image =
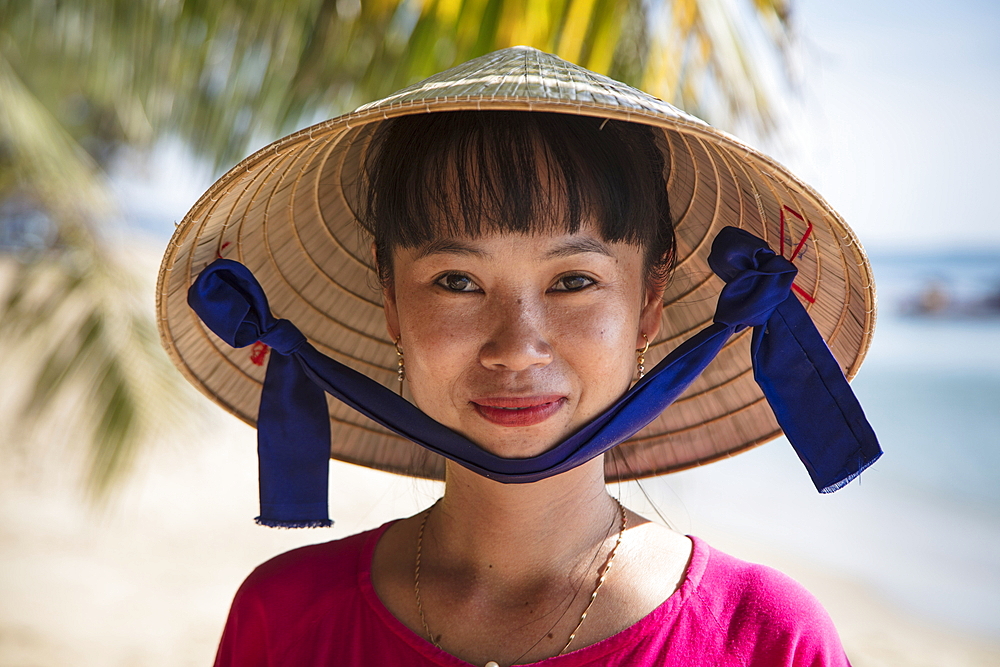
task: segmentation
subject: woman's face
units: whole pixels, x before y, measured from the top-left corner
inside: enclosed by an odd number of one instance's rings
[[[508,458],[532,457],[549,449],[602,412],[628,388],[636,368],[636,349],[644,346],[643,333],[652,341],[659,329],[663,295],[644,286],[643,253],[638,247],[604,241],[591,225],[576,233],[512,234],[446,238],[417,249],[397,249],[394,254],[394,283],[384,294],[388,331],[404,351],[407,382],[416,404],[431,417],[461,433],[491,453]]]

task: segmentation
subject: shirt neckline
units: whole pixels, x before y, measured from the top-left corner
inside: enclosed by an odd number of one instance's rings
[[[687,535],[692,542],[692,551],[681,585],[665,600],[651,612],[631,626],[598,642],[562,655],[555,656],[521,666],[543,665],[547,667],[569,667],[586,664],[630,645],[634,645],[635,640],[642,636],[650,625],[660,625],[669,617],[676,614],[697,589],[703,577],[710,555],[710,550],[707,544],[698,537]],[[415,633],[392,614],[376,594],[371,578],[371,569],[375,548],[385,531],[398,520],[392,520],[369,532],[362,549],[358,570],[358,586],[365,601],[384,625],[411,649],[433,663],[442,667],[477,667],[435,646],[423,637]]]

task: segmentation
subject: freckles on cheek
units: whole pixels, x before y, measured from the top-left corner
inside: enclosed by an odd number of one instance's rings
[[[623,312],[597,309],[591,312],[579,313],[562,327],[558,337],[558,353],[579,376],[582,382],[580,389],[586,397],[592,394],[602,395],[606,391],[613,393],[619,389],[619,381],[626,383],[631,376],[633,360],[633,343],[634,333],[626,333],[632,320]]]
[[[410,303],[400,311],[400,321],[408,367],[412,362],[415,370],[420,369],[426,374],[439,374],[446,369],[458,365],[465,356],[463,352],[472,337],[472,330],[468,315],[460,308],[450,307],[450,303],[442,307],[440,303],[435,304],[432,299]]]
[[[596,344],[603,346],[614,347],[622,341],[631,338],[625,334],[632,319],[623,311],[599,309],[594,309],[589,311],[578,313],[567,319],[560,328],[560,336],[567,340],[571,339],[581,343]]]

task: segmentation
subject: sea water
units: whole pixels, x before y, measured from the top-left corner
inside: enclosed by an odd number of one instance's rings
[[[980,306],[994,295],[1000,280],[1000,252],[872,256],[879,294],[878,322],[871,350],[853,385],[886,454],[860,478],[833,495],[819,495],[784,438],[710,466],[663,477],[646,485],[665,485],[678,501],[681,528],[697,533],[700,524],[709,523],[769,544],[840,574],[866,583],[890,600],[934,621],[1000,638],[1000,313],[991,314]],[[947,295],[947,304],[934,313],[916,314],[914,306],[931,288]]]

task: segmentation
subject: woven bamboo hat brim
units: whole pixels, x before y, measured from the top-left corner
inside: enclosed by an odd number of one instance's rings
[[[451,110],[514,110],[559,112],[630,121],[654,126],[665,161],[664,177],[676,228],[678,266],[667,288],[661,333],[646,355],[648,369],[679,344],[711,322],[722,283],[706,264],[713,237],[727,224],[749,230],[799,267],[794,289],[849,379],[855,374],[869,346],[875,319],[875,292],[869,263],[852,230],[818,194],[769,157],[657,98],[534,49],[519,46],[498,51],[457,66],[346,115],[307,128],[259,150],[219,179],[198,201],[177,228],[163,259],[157,289],[158,325],[164,345],[182,373],[211,399],[249,424],[255,424],[269,351],[261,344],[234,350],[209,331],[185,302],[188,288],[199,273],[220,255],[248,265],[265,290],[275,316],[291,320],[318,350],[396,390],[398,357],[386,331],[379,285],[371,263],[370,242],[356,221],[351,195],[367,145],[379,123],[395,116]],[[680,399],[604,462],[608,480],[627,479],[675,471],[730,456],[778,436],[781,432],[752,374],[749,352],[750,330],[737,334]],[[443,479],[444,459],[382,428],[329,396],[332,458],[383,470],[430,478]]]

